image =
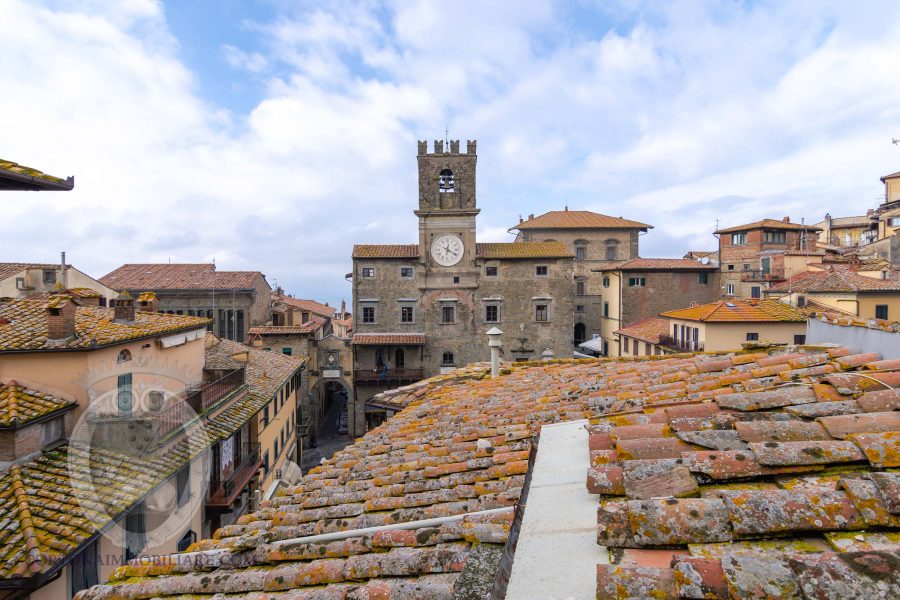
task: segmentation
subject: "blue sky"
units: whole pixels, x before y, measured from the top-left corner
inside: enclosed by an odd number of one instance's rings
[[[863,213],[884,193],[878,176],[900,169],[900,149],[889,142],[900,135],[900,8],[896,2],[866,2],[863,9],[845,2],[616,2],[457,2],[355,2],[88,0],[41,1],[0,0],[0,49],[7,65],[0,74],[0,156],[60,175],[76,175],[76,190],[65,194],[5,193],[3,261],[50,261],[63,249],[77,266],[99,276],[125,262],[215,260],[222,269],[259,269],[297,295],[335,303],[349,296],[350,251],[353,243],[410,243],[416,238],[416,140],[444,137],[479,140],[479,239],[504,242],[519,216],[570,206],[641,220],[656,226],[641,242],[642,256],[679,256],[689,249],[714,248],[712,229],[766,217],[821,220],[827,210],[836,216]]]

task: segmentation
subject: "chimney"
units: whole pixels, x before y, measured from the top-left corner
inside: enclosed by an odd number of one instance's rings
[[[61,250],[61,283],[66,290],[68,287],[67,275],[66,252]]]
[[[783,218],[783,222],[786,223],[790,223],[790,217],[786,216],[784,217]]]
[[[135,310],[134,299],[126,289],[118,296],[114,310],[114,321],[118,323],[133,323],[135,320]]]
[[[535,219],[534,218],[534,214],[532,213],[531,215],[530,213],[528,219],[531,220]]]
[[[159,304],[157,295],[153,292],[143,292],[138,297],[138,309],[142,312],[147,312],[154,313],[158,312]]]
[[[77,304],[69,295],[63,294],[54,294],[50,296],[45,307],[47,314],[47,321],[48,341],[53,342],[59,342],[74,337],[75,333],[75,316]]]
[[[692,308],[698,307],[701,305],[699,301],[691,301],[689,307]]]

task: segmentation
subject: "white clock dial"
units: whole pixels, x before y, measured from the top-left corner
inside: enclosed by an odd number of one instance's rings
[[[464,250],[464,246],[462,241],[458,236],[447,234],[439,237],[434,240],[432,244],[431,251],[432,256],[436,263],[443,266],[451,266],[457,264],[462,258]]]

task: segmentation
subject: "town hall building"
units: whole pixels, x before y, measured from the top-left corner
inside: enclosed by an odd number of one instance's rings
[[[488,329],[502,329],[503,361],[523,361],[572,356],[574,312],[572,251],[561,241],[479,243],[476,239],[476,221],[479,211],[476,193],[476,141],[468,141],[463,154],[458,140],[450,140],[446,149],[443,141],[435,141],[432,153],[423,140],[418,143],[419,200],[415,213],[419,220],[418,244],[355,245],[352,256],[354,385],[358,411],[377,392],[455,369],[465,364],[489,360]]]

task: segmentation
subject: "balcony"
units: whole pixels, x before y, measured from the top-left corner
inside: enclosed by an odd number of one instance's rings
[[[243,490],[248,485],[262,465],[260,457],[260,444],[250,444],[247,454],[237,458],[232,471],[230,475],[217,481],[211,481],[207,496],[206,507],[212,509],[229,510]],[[212,467],[218,469],[219,464]]]
[[[741,282],[772,282],[785,280],[784,271],[782,270],[765,270],[760,269],[756,270],[745,270],[741,271]]]
[[[353,378],[354,382],[367,383],[383,383],[406,382],[417,381],[423,379],[423,369],[419,368],[399,368],[383,370],[378,370],[374,369],[360,369],[354,370]]]
[[[664,335],[659,337],[659,345],[661,346],[686,352],[700,352],[704,351],[704,341],[682,340],[676,339],[672,336]]]

